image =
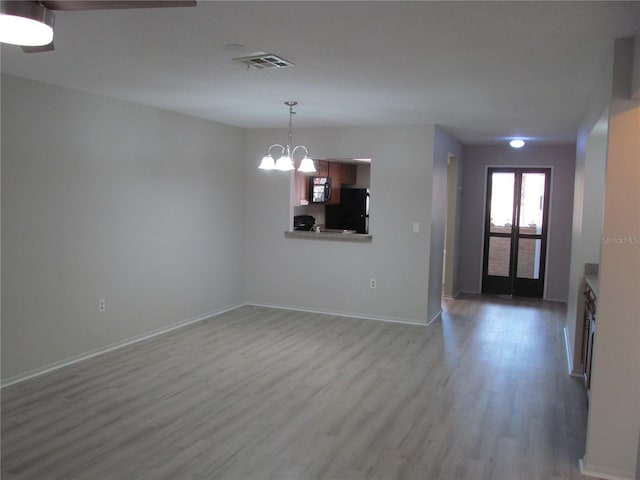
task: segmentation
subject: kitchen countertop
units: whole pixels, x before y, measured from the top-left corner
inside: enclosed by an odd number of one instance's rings
[[[593,263],[586,263],[584,268],[585,274],[585,282],[591,289],[596,296],[596,298],[599,294],[599,264]]]
[[[585,283],[589,286],[596,296],[596,298],[599,294],[599,278],[597,272],[596,274],[590,273],[592,274],[586,274],[585,277]]]
[[[372,240],[372,236],[368,234],[333,232],[322,231],[318,232],[312,231],[284,231],[285,238],[315,239],[313,240],[325,240],[342,241],[353,242],[370,243]]]

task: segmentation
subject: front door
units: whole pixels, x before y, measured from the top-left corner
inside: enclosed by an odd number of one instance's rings
[[[544,276],[547,240],[548,208],[550,185],[550,169],[538,168],[488,168],[487,186],[482,293],[502,294],[538,298],[542,298],[544,290]]]

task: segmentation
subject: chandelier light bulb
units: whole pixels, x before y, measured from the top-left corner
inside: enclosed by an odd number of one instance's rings
[[[316,169],[312,159],[309,156],[305,156],[302,160],[298,168],[299,173],[300,172],[307,173],[312,173],[316,172]]]
[[[275,162],[273,158],[270,154],[268,154],[263,157],[261,162],[258,168],[260,169],[267,170],[274,170],[276,167]]]
[[[290,171],[295,169],[291,157],[286,154],[284,154],[276,161],[275,166],[276,169],[282,171]]]

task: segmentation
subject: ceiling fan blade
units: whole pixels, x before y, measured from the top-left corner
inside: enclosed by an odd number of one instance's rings
[[[53,51],[54,49],[54,42],[48,43],[50,44],[39,46],[21,46],[22,50],[26,53],[37,53],[42,52]]]
[[[39,2],[46,8],[52,10],[70,11],[87,10],[131,9],[154,8],[187,7],[193,7],[198,3],[194,0],[169,0],[165,1],[161,0],[130,0],[69,0],[43,0]]]

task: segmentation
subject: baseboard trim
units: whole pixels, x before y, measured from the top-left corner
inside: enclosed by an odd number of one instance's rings
[[[604,472],[597,470],[589,470],[585,465],[584,457],[578,460],[580,471],[582,475],[594,477],[599,479],[608,480],[634,480],[634,474],[628,475],[624,473],[619,474],[612,474]]]
[[[333,311],[307,308],[289,305],[263,304],[249,302],[245,305],[258,307],[280,309],[286,310],[320,314],[344,317],[369,320],[412,325],[426,326],[427,325],[424,321],[378,316],[349,312]]]
[[[459,291],[457,292],[451,296],[443,294],[442,297],[444,299],[450,300],[454,300],[458,298],[462,292]]]
[[[551,302],[562,303],[567,303],[567,300],[565,299],[560,299],[545,297],[544,296],[542,300],[543,300]]]
[[[220,315],[244,306],[246,304],[239,304],[210,312],[175,323],[169,325],[153,331],[149,332],[103,347],[36,369],[8,378],[0,384],[0,389],[29,380],[54,371],[89,359],[115,350],[159,336],[170,332]]]
[[[439,318],[441,318],[442,312],[442,310],[440,310],[425,324],[428,326],[432,324],[433,322]]]
[[[460,290],[458,293],[458,295],[462,294],[475,295],[480,295],[482,294],[481,290],[477,290],[472,291],[468,290]]]

